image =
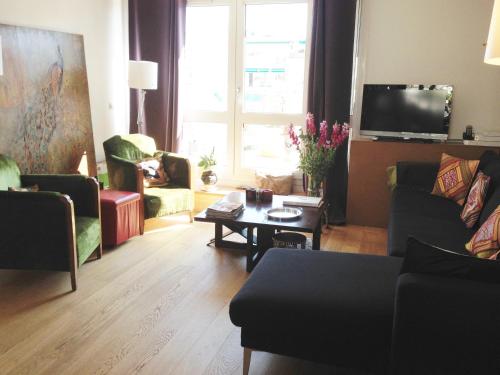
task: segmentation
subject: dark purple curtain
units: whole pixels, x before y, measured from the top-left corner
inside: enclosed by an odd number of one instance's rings
[[[154,138],[159,149],[176,152],[178,144],[178,95],[179,73],[179,58],[184,45],[186,0],[129,0],[129,54],[130,60],[145,60],[158,62],[158,90],[147,90],[145,105],[145,133]],[[136,118],[137,120],[138,97],[137,90],[130,90],[130,133],[137,132]]]
[[[334,121],[343,122],[349,122],[352,78],[353,55],[356,15],[356,0],[314,0],[313,17],[312,43],[309,76],[308,99],[308,111],[314,114],[318,122],[324,119],[331,125]],[[341,224],[345,222],[347,194],[347,180],[348,176],[347,155],[348,148],[347,143],[337,150],[334,164],[327,179],[326,188],[326,196],[330,204],[329,219],[331,223]]]

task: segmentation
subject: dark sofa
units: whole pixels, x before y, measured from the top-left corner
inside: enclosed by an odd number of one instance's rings
[[[233,323],[241,328],[241,343],[245,350],[246,365],[251,350],[265,351],[344,367],[357,368],[380,374],[500,374],[500,285],[448,277],[414,273],[399,274],[408,236],[412,235],[425,241],[464,254],[464,244],[478,227],[467,230],[460,220],[461,207],[450,201],[430,194],[439,165],[416,163],[398,163],[398,185],[393,194],[389,232],[388,253],[393,256],[377,256],[277,249],[268,251],[230,305],[230,316]],[[482,158],[480,168],[493,177],[481,222],[500,204],[500,161],[495,155],[488,154]]]
[[[500,159],[494,152],[486,152],[481,158],[479,167],[491,180],[486,200],[478,222],[473,228],[468,230],[460,218],[462,208],[452,200],[430,194],[439,168],[439,163],[398,162],[397,167],[397,185],[393,192],[388,230],[388,254],[392,256],[404,256],[408,236],[412,236],[428,243],[462,254],[467,254],[464,245],[500,203]]]

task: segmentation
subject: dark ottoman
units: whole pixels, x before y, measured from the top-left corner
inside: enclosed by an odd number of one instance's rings
[[[381,373],[386,371],[389,360],[393,318],[395,289],[402,258],[314,251],[303,251],[280,249],[271,249],[265,255],[240,291],[233,299],[230,306],[230,316],[233,323],[242,328],[241,343],[243,347],[334,365],[369,370]]]

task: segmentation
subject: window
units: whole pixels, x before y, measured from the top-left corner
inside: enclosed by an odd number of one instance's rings
[[[186,24],[186,41],[180,86],[183,120],[181,151],[190,155],[194,162],[198,162],[200,156],[215,148],[219,177],[227,181],[243,182],[252,180],[256,169],[264,169],[277,171],[292,170],[297,166],[297,152],[287,147],[289,123],[300,125],[304,123],[307,70],[310,4],[308,0],[192,0],[188,2]]]

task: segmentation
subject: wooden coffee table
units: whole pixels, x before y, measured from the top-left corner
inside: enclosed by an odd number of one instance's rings
[[[298,232],[313,233],[312,250],[319,250],[321,236],[322,218],[326,205],[324,204],[318,208],[302,207],[303,211],[303,215],[296,221],[281,222],[268,219],[266,213],[268,209],[283,207],[283,201],[287,196],[274,195],[272,203],[266,203],[246,202],[245,192],[232,192],[222,199],[233,202],[240,202],[245,205],[245,209],[240,216],[234,219],[223,219],[207,217],[205,210],[195,216],[194,221],[215,223],[215,247],[235,248],[246,250],[247,254],[247,263],[246,268],[249,273],[269,248],[273,247],[272,236],[279,230],[286,230]],[[246,244],[232,241],[224,240],[223,231],[224,226],[231,230],[240,234],[247,239]],[[255,237],[254,233],[254,229],[258,229]]]

